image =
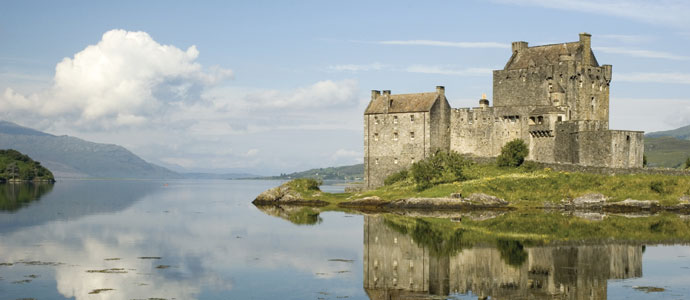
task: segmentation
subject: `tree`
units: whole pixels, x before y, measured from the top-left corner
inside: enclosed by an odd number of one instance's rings
[[[409,174],[414,181],[418,190],[422,190],[430,187],[436,184],[465,180],[466,176],[463,174],[464,168],[470,165],[470,162],[457,152],[453,152],[437,151],[434,155],[423,160],[417,162],[412,165],[410,169]]]
[[[498,165],[504,167],[517,167],[521,165],[529,154],[529,150],[526,144],[523,140],[519,139],[515,139],[507,143],[501,150],[501,154],[498,156],[497,161]]]
[[[647,165],[648,163],[646,154],[643,154],[643,167],[647,167]]]
[[[690,169],[690,157],[686,158],[686,159],[684,168],[686,169]]]
[[[19,172],[20,170],[15,161],[14,163],[10,163],[7,167],[5,173],[13,179],[16,179],[17,176],[19,176]]]

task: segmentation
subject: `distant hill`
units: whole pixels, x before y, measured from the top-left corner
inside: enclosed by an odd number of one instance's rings
[[[117,145],[96,143],[69,136],[56,136],[25,127],[6,121],[0,121],[0,149],[14,149],[26,154],[38,161],[44,166],[52,171],[55,177],[61,177],[84,178],[88,177],[103,178],[184,178],[180,174],[154,164],[148,163],[125,148]]]
[[[648,166],[651,167],[655,167],[678,168],[683,166],[685,161],[690,155],[690,140],[683,140],[670,136],[653,137],[645,136],[645,155],[647,156]]]
[[[188,179],[204,179],[202,180],[211,179],[236,179],[251,178],[255,178],[258,176],[254,174],[242,173],[224,173],[220,174],[212,173],[182,173],[181,175]]]
[[[315,178],[325,180],[362,180],[364,172],[364,164],[357,164],[355,165],[350,165],[346,166],[312,169],[305,171],[286,174],[282,174],[279,176],[264,177],[260,179],[283,179],[306,178]]]
[[[648,137],[655,138],[665,136],[674,137],[678,139],[685,140],[690,140],[690,125],[689,125],[687,126],[686,126],[671,130],[647,133],[644,137]]]

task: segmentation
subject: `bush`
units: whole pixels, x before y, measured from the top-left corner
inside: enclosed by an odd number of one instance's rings
[[[298,178],[300,179],[295,179],[289,182],[288,184],[293,188],[298,191],[320,191],[319,186],[324,183],[320,180],[312,178]]]
[[[457,181],[466,179],[463,173],[464,168],[470,165],[470,162],[456,152],[452,152],[437,151],[434,155],[421,161],[414,163],[410,169],[410,174],[415,183],[418,190],[423,190],[437,184]]]
[[[684,168],[686,169],[690,169],[690,157],[688,157],[685,162]]]
[[[405,169],[398,172],[392,174],[387,177],[384,181],[384,185],[389,185],[393,184],[397,182],[406,180],[408,177],[408,173],[407,169]]]
[[[501,154],[498,156],[497,161],[498,165],[502,167],[517,167],[521,165],[529,154],[529,150],[527,146],[523,140],[519,139],[514,140],[509,142],[501,148]]]
[[[677,185],[677,182],[672,180],[664,181],[659,180],[655,180],[650,183],[650,189],[655,192],[661,194],[668,194],[672,192],[672,188],[676,185]]]

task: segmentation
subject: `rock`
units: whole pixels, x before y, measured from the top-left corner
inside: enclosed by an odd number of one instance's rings
[[[685,204],[690,203],[690,196],[686,195],[684,195],[679,198],[679,202],[682,204]]]
[[[481,193],[472,193],[467,199],[470,203],[475,204],[486,206],[504,206],[508,204],[508,202],[504,200],[497,197]]]
[[[606,202],[607,198],[603,194],[593,193],[589,193],[591,194],[586,194],[576,198],[572,200],[572,205],[578,208],[587,207],[599,207],[603,206]]]
[[[639,200],[628,199],[619,202],[609,203],[605,206],[609,207],[619,209],[645,210],[657,208],[659,207],[659,202],[655,200]]]
[[[295,205],[320,206],[327,205],[327,202],[319,200],[305,200],[299,192],[292,190],[286,182],[280,186],[267,190],[258,195],[252,203],[256,205],[276,205],[280,204]]]

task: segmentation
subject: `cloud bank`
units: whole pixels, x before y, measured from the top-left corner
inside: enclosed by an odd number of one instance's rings
[[[112,30],[105,33],[97,44],[89,46],[77,53],[71,58],[65,58],[56,65],[53,86],[42,92],[23,96],[10,88],[6,89],[0,98],[0,112],[6,115],[27,114],[37,117],[61,117],[75,120],[75,125],[111,127],[141,124],[165,108],[168,103],[198,99],[200,91],[232,75],[230,70],[217,67],[205,69],[196,61],[200,53],[194,45],[185,50],[169,45],[161,45],[144,32],[131,32],[123,30]]]

